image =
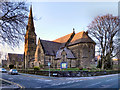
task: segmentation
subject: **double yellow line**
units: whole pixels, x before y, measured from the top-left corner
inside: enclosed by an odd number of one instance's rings
[[[22,86],[21,85],[10,81],[0,78],[0,80],[2,80],[9,83],[16,85],[21,88],[25,88],[26,87]]]

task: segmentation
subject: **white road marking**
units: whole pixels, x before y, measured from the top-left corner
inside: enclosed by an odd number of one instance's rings
[[[54,86],[66,84],[65,82],[61,83],[53,84],[50,86]]]
[[[99,82],[97,83],[86,86],[87,87],[93,86],[101,83],[102,82]]]
[[[22,79],[24,78],[20,78],[18,79]]]
[[[42,88],[40,87],[34,87],[37,88]]]
[[[66,83],[70,83],[72,82],[68,82]]]
[[[69,83],[73,83],[73,81],[68,81],[70,82],[66,82]]]
[[[74,81],[70,82],[72,83],[76,82]]]
[[[14,78],[7,78],[11,80]]]
[[[44,82],[42,81],[49,82],[53,80],[48,80],[38,79],[34,79],[37,81],[41,81]]]
[[[76,80],[78,81],[74,81],[77,82],[82,81],[84,80]]]
[[[43,80],[46,81],[53,81],[51,80]]]
[[[33,79],[39,81],[44,81],[41,79]]]
[[[63,83],[61,84],[65,84],[67,83]]]
[[[66,78],[66,80],[73,80],[86,79],[95,79],[100,78],[113,76],[117,75],[119,74],[109,74],[111,75],[106,75],[98,76],[86,77],[80,77],[74,78],[76,77],[72,78]]]
[[[50,86],[54,86],[67,84],[73,83],[81,81],[84,81],[82,80],[75,80],[73,81],[74,80],[66,82],[58,83],[57,84],[55,83]]]
[[[114,80],[112,79],[108,79],[110,80],[105,80],[108,82]]]
[[[56,86],[62,84],[60,83],[56,84],[52,84],[52,86]]]
[[[103,85],[99,88],[106,88],[110,86],[111,85]]]

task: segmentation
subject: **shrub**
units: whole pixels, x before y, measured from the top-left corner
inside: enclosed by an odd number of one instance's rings
[[[91,67],[87,67],[87,70],[92,70],[92,68]]]
[[[16,66],[14,66],[13,69],[16,69]]]
[[[98,60],[97,68],[101,68],[102,66],[102,61],[100,60]]]
[[[14,65],[9,65],[10,70],[11,69],[14,68]]]
[[[79,70],[83,70],[83,67],[79,67]]]
[[[43,68],[43,65],[40,65],[40,69]]]
[[[83,71],[86,71],[88,69],[84,68],[83,67]]]
[[[34,68],[35,72],[36,71],[40,70],[40,67],[36,66]]]

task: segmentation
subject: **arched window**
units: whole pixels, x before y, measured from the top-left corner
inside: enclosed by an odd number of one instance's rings
[[[66,53],[63,49],[62,56],[62,61],[66,61]]]
[[[39,48],[38,51],[38,61],[41,61],[41,52]]]

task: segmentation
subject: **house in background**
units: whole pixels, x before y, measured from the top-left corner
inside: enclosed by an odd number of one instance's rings
[[[2,67],[7,67],[7,60],[2,60]]]
[[[113,64],[116,65],[118,65],[119,61],[117,58],[113,58],[112,61],[113,59]]]
[[[7,58],[7,67],[9,67],[9,65],[13,65],[17,68],[23,68],[24,64],[23,60],[24,56],[24,54],[20,54],[8,53]]]

